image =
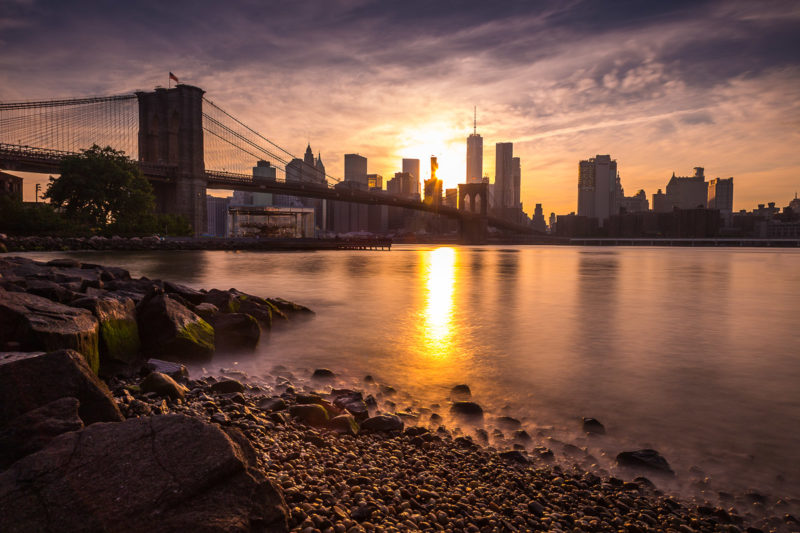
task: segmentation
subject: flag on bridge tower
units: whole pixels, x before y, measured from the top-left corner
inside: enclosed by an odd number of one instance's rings
[[[179,83],[179,79],[171,72],[169,72],[169,78],[170,80],[174,80],[177,83]]]

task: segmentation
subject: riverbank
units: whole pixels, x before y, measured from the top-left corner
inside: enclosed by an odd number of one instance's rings
[[[154,530],[172,529],[257,530],[337,531],[435,529],[463,531],[545,530],[650,530],[737,531],[752,527],[791,531],[774,502],[756,493],[719,507],[716,502],[687,502],[668,496],[672,476],[656,458],[646,471],[602,471],[582,447],[546,439],[546,435],[527,434],[513,418],[500,419],[472,404],[421,405],[390,385],[370,379],[348,384],[331,371],[291,371],[281,366],[253,377],[231,369],[188,376],[180,366],[153,361],[128,367],[127,378],[112,373],[105,384],[91,378],[84,358],[60,354],[4,356],[0,365],[4,397],[0,405],[22,405],[0,421],[6,439],[10,432],[18,440],[12,449],[32,454],[11,464],[0,477],[1,522],[29,530],[46,529],[32,519],[61,520],[62,531],[104,516],[106,529],[125,531],[147,524]],[[236,291],[193,291],[168,282],[126,279],[124,270],[65,262],[37,263],[21,260],[12,268],[0,268],[2,285],[42,306],[35,291],[71,303],[89,297],[140,298],[133,308],[145,309],[159,296],[198,312],[212,311],[205,303],[229,312],[251,299]],[[32,485],[45,503],[20,505]],[[69,428],[41,447],[44,428]],[[452,390],[453,400],[472,402],[467,387]],[[31,350],[24,336],[4,347]],[[596,440],[602,426],[591,422],[583,428]],[[91,487],[81,485],[116,471],[108,480]],[[89,493],[97,500],[91,505],[75,505]],[[60,368],[56,378],[48,381],[46,368]],[[213,356],[195,364],[191,367],[214,365]],[[173,375],[174,384],[152,370]],[[156,288],[153,294],[142,291],[145,283]],[[103,454],[89,445],[101,441]],[[440,428],[443,419],[460,420]],[[84,409],[86,405],[102,405],[102,409]],[[21,479],[36,480],[24,488]],[[63,381],[76,384],[64,390]],[[64,375],[82,376],[65,381]],[[568,451],[574,460],[563,460]]]
[[[81,251],[86,250],[113,251],[231,250],[289,251],[342,250],[390,250],[393,242],[390,238],[281,239],[229,238],[162,238],[154,236],[146,237],[105,237],[101,236],[85,237],[17,237],[0,235],[0,252],[51,251]]]

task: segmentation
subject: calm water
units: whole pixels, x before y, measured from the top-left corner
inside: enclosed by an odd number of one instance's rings
[[[326,367],[358,379],[369,373],[420,400],[420,405],[446,404],[449,389],[457,383],[469,383],[475,399],[495,414],[510,414],[522,419],[527,430],[588,446],[601,464],[623,448],[651,446],[662,452],[686,482],[704,474],[689,474],[688,467],[699,466],[712,480],[712,491],[753,489],[784,496],[800,496],[800,250],[528,247],[396,247],[390,252],[318,252],[314,253],[188,252],[133,254],[84,253],[71,255],[84,260],[124,266],[137,275],[177,280],[196,287],[236,288],[259,295],[284,297],[310,306],[318,313],[314,319],[273,333],[254,356],[235,359],[241,369],[258,375],[279,363],[295,369]],[[589,442],[579,435],[581,416],[595,416],[607,426],[609,436]],[[221,356],[208,371],[233,364],[231,359]]]

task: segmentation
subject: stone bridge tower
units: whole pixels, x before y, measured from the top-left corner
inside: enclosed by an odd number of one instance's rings
[[[488,211],[488,183],[485,182],[458,184],[458,210],[468,213],[460,218],[462,241],[466,244],[483,244],[487,241]]]
[[[207,224],[206,193],[207,181],[205,175],[204,150],[202,120],[203,90],[193,86],[180,84],[171,89],[159,88],[152,92],[137,92],[139,107],[139,134],[138,141],[140,162],[169,168],[170,179],[162,182],[153,182],[158,213],[181,214],[190,222],[196,236],[206,231]]]

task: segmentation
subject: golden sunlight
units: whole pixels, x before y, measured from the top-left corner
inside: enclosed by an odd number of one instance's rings
[[[427,253],[425,257],[426,305],[423,316],[423,336],[427,356],[438,359],[448,356],[452,348],[454,339],[453,324],[454,291],[456,272],[456,250],[448,247],[442,247]]]
[[[443,182],[444,188],[453,188],[465,181],[466,170],[465,163],[466,153],[465,134],[452,125],[440,124],[429,124],[404,130],[398,137],[396,144],[402,157],[420,159],[421,175],[421,180],[429,179],[430,175],[430,156],[438,157],[439,169],[437,175]]]

